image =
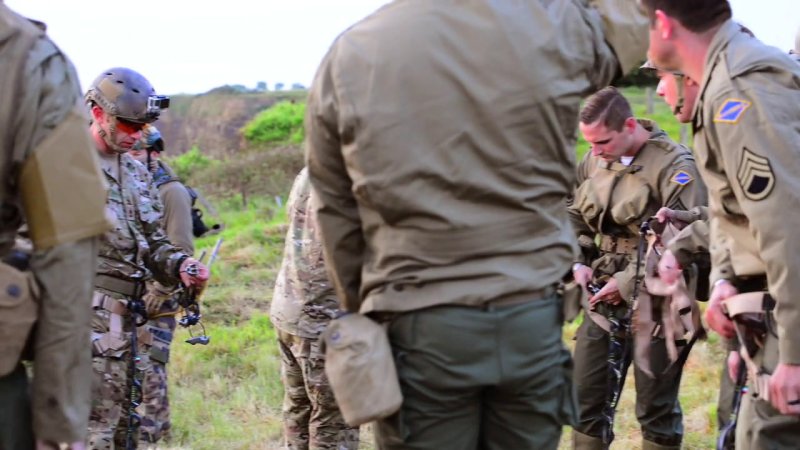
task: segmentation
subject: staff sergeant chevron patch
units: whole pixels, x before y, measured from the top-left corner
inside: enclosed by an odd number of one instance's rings
[[[738,99],[730,98],[725,100],[712,121],[719,123],[730,123],[734,124],[737,123],[745,111],[750,107],[751,103],[749,101]]]
[[[744,147],[737,174],[737,178],[745,196],[749,199],[755,201],[760,201],[767,197],[771,192],[775,183],[775,177],[768,159],[764,157],[757,155]]]

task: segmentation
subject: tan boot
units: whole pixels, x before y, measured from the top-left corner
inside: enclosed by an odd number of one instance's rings
[[[603,443],[602,439],[584,434],[574,430],[572,435],[573,439],[573,450],[604,450],[607,448]]]
[[[653,441],[643,440],[642,446],[642,450],[680,450],[682,446],[678,445],[663,445],[652,442]]]

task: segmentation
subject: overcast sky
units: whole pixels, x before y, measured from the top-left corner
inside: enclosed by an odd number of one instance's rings
[[[278,81],[288,86],[293,83],[310,84],[317,66],[333,39],[344,29],[389,1],[383,0],[233,0],[206,2],[191,0],[143,0],[129,1],[97,0],[4,0],[7,5],[21,14],[47,22],[50,35],[76,65],[84,89],[103,70],[116,66],[127,66],[140,72],[152,82],[158,92],[166,94],[200,93],[225,84],[240,84],[253,88],[259,80],[267,82],[271,90]],[[735,18],[749,27],[765,42],[787,50],[793,46],[795,33],[800,25],[800,14],[796,14],[798,0],[731,0]]]

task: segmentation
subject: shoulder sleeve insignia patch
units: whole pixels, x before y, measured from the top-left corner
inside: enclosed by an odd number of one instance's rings
[[[683,186],[688,184],[693,181],[693,177],[685,171],[681,170],[674,174],[670,181]]]
[[[757,155],[746,148],[744,148],[739,164],[739,168],[737,174],[737,178],[745,196],[749,199],[755,201],[760,201],[767,197],[771,192],[775,183],[775,177],[771,167],[770,162],[767,158]]]
[[[734,124],[738,122],[743,114],[752,105],[749,101],[738,99],[731,98],[726,99],[716,114],[713,120],[716,123],[729,123]]]

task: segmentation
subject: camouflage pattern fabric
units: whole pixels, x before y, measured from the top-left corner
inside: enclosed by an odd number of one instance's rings
[[[356,450],[359,444],[359,427],[349,427],[344,421],[338,407],[324,371],[324,353],[320,348],[321,340],[303,338],[283,332],[279,332],[278,340],[281,353],[281,374],[285,392],[283,410],[286,449],[295,450],[319,449]]]
[[[276,282],[270,314],[273,324],[282,331],[306,338],[317,338],[339,311],[339,305],[332,286],[328,279],[323,257],[322,248],[316,217],[310,213],[311,190],[307,170],[304,168],[295,179],[288,202],[289,229],[286,236],[283,262]]]
[[[116,448],[125,448],[127,425],[127,397],[129,385],[128,380],[128,365],[127,352],[124,357],[93,357],[92,407],[89,419],[89,442],[88,449],[93,450],[112,450]]]
[[[118,155],[101,155],[101,165],[106,176],[109,186],[106,214],[115,226],[106,233],[101,243],[99,254],[98,274],[104,274],[124,279],[146,279],[153,275],[156,280],[166,285],[175,285],[179,280],[175,277],[178,262],[183,254],[169,242],[162,228],[161,219],[163,207],[158,196],[158,191],[152,184],[150,175],[145,166],[126,154]]]
[[[115,155],[101,155],[101,165],[109,185],[106,214],[115,226],[104,235],[100,243],[98,273],[132,281],[151,277],[167,285],[178,283],[177,268],[183,253],[169,242],[161,227],[161,216],[162,206],[145,166],[125,154]],[[130,347],[130,325],[126,316],[122,318],[126,331],[116,333],[111,330],[112,312],[96,308],[92,323],[93,354],[95,373],[89,431],[90,446],[97,449],[112,448],[115,440],[118,446],[124,446],[127,428],[127,414],[129,381],[127,375]],[[148,353],[139,351],[139,368],[145,370],[150,366]],[[99,293],[125,302],[125,297],[118,293],[98,288]],[[111,342],[112,346],[97,346],[99,342]],[[113,339],[108,340],[109,333]]]
[[[159,314],[168,314],[150,321],[146,325],[153,338],[152,345],[140,345],[140,352],[148,354],[149,364],[143,368],[143,399],[139,409],[142,420],[140,430],[140,437],[139,448],[147,448],[158,441],[168,437],[171,426],[168,393],[167,366],[170,346],[177,323],[174,313],[179,309],[175,299],[170,299],[162,305]]]

